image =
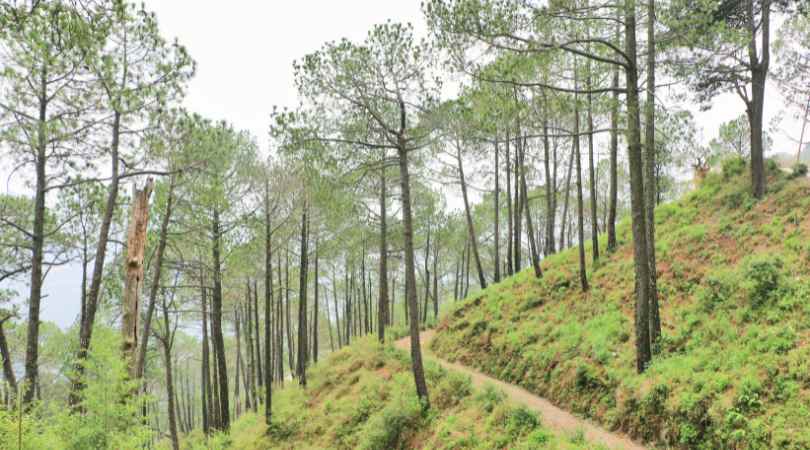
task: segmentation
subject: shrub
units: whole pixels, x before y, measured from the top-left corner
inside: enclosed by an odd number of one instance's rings
[[[796,178],[803,177],[807,176],[808,172],[808,167],[806,164],[802,163],[797,163],[799,164],[794,165],[792,169],[792,171],[790,175],[790,178]]]
[[[483,409],[488,413],[492,413],[495,407],[502,403],[504,401],[505,395],[499,390],[492,385],[488,384],[475,396],[476,401],[483,405]]]
[[[781,259],[777,257],[767,256],[763,256],[750,259],[745,266],[744,277],[744,283],[751,305],[756,308],[764,305],[770,303],[780,286],[782,279],[782,275],[781,271],[783,264]]]
[[[722,162],[722,172],[724,180],[728,180],[734,177],[741,175],[745,171],[747,164],[743,158],[739,157],[732,157],[727,159]]]
[[[357,448],[368,449],[392,449],[401,447],[403,433],[410,429],[415,428],[415,424],[421,419],[422,409],[420,402],[416,396],[411,395],[406,397],[402,397],[390,403],[379,413],[374,415],[364,428]]]
[[[433,403],[440,409],[444,409],[452,407],[456,405],[463,399],[470,395],[471,391],[471,382],[469,377],[457,372],[448,372],[439,385],[437,391],[433,397]]]

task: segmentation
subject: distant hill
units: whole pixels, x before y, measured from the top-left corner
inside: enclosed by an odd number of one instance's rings
[[[810,449],[810,183],[805,179],[790,180],[777,170],[769,173],[769,195],[760,202],[750,196],[749,174],[729,172],[709,173],[699,188],[678,201],[660,206],[656,211],[658,268],[663,337],[659,354],[643,376],[634,371],[634,270],[629,223],[620,225],[620,247],[597,264],[587,263],[591,290],[583,294],[579,288],[577,251],[572,248],[543,261],[545,276],[539,280],[528,270],[461,301],[441,320],[431,347],[434,352],[549,398],[560,406],[592,418],[610,428],[662,446],[689,449]]]

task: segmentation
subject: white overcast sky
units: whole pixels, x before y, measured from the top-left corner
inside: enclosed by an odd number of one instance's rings
[[[273,105],[294,107],[297,103],[293,79],[292,62],[320,48],[324,42],[345,37],[355,40],[362,40],[372,25],[390,20],[415,23],[418,32],[424,30],[419,0],[304,0],[282,1],[242,0],[146,0],[146,7],[156,12],[162,30],[167,37],[177,37],[198,63],[197,75],[190,83],[185,105],[192,110],[214,119],[226,119],[238,127],[251,130],[266,152],[269,118]]]
[[[145,0],[146,7],[157,14],[161,29],[167,38],[178,38],[197,62],[197,75],[190,81],[184,106],[211,119],[224,119],[254,134],[261,146],[263,152],[267,152],[269,116],[274,105],[291,107],[297,105],[292,66],[293,61],[317,49],[326,41],[347,37],[353,40],[362,40],[371,26],[389,20],[413,23],[418,34],[424,34],[425,27],[420,8],[420,0],[322,0],[269,1],[252,0]],[[78,315],[80,291],[80,270],[75,265],[53,269],[45,283],[46,298],[43,304],[43,319],[67,328]],[[743,112],[741,101],[731,94],[718,98],[712,110],[696,114],[697,122],[704,130],[704,142],[715,136],[720,123],[733,119]],[[795,123],[784,122],[785,132],[774,136],[776,144],[783,151],[795,151],[795,146],[785,135],[799,136]],[[766,106],[766,125],[783,103],[771,85]],[[17,286],[22,297],[28,291],[25,286]],[[4,192],[10,185],[2,183]]]

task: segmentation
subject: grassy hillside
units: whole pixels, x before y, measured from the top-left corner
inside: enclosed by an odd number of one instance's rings
[[[629,223],[620,227],[620,248],[594,267],[589,260],[590,292],[581,293],[577,279],[577,254],[573,249],[544,260],[545,278],[537,281],[528,270],[458,303],[440,322],[432,348],[436,353],[520,385],[563,406],[638,438],[678,448],[713,449],[810,449],[810,186],[806,179],[791,179],[769,165],[769,195],[758,203],[749,194],[749,178],[741,161],[728,161],[720,174],[710,174],[699,189],[677,202],[663,205],[656,212],[661,311],[664,334],[659,354],[645,375],[635,374],[633,335],[633,264]]]
[[[449,372],[430,362],[426,363],[426,376],[431,392],[432,408],[424,415],[416,395],[407,354],[388,345],[379,345],[371,338],[364,338],[336,353],[311,369],[308,388],[304,390],[290,384],[273,396],[274,424],[268,436],[263,417],[248,413],[234,423],[230,438],[215,436],[206,447],[201,432],[189,436],[183,444],[183,449],[228,448],[243,450],[260,449],[397,449],[401,448],[434,449],[490,449],[494,448],[529,449],[543,448],[565,450],[594,449],[578,435],[563,439],[556,437],[541,425],[542,420],[526,409],[510,405],[497,390],[491,389],[477,391],[472,388],[468,377]]]

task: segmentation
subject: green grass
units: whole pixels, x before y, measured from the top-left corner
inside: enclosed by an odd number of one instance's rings
[[[273,404],[273,423],[269,433],[262,416],[248,413],[234,423],[229,437],[215,436],[206,445],[200,433],[189,436],[183,442],[183,449],[226,448],[245,450],[272,449],[491,449],[495,448],[576,450],[600,448],[587,444],[580,436],[558,437],[542,426],[542,419],[533,412],[508,402],[500,391],[490,387],[480,390],[473,389],[469,377],[448,371],[430,362],[425,365],[432,407],[425,413],[415,393],[408,354],[389,345],[380,345],[371,337],[359,339],[312,368],[307,389],[302,389],[292,383],[274,393]]]
[[[457,303],[440,321],[432,351],[523,387],[614,429],[663,446],[700,449],[810,449],[810,186],[805,179],[793,180],[774,171],[769,174],[769,194],[763,201],[755,201],[749,193],[749,176],[737,163],[726,163],[723,174],[710,174],[700,188],[676,202],[660,206],[656,211],[659,284],[663,332],[660,352],[644,375],[635,374],[633,328],[633,263],[629,223],[619,226],[620,247],[594,268],[589,260],[588,275],[593,289],[583,294],[579,289],[575,248],[544,260],[545,278],[537,281],[528,270]]]

